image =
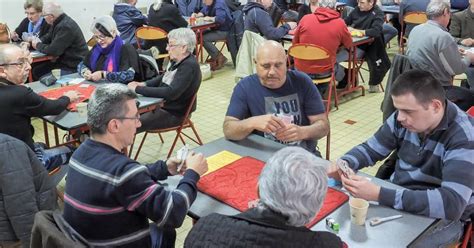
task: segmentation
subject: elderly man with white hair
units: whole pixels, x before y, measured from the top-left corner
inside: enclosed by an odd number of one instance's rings
[[[95,90],[88,104],[87,121],[91,131],[91,138],[82,143],[71,158],[64,198],[64,219],[94,247],[174,247],[175,235],[174,228],[181,226],[189,208],[197,196],[197,181],[207,170],[207,162],[202,154],[190,154],[178,172],[178,166],[182,161],[176,158],[171,158],[165,161],[159,160],[151,164],[143,165],[131,159],[120,151],[132,144],[137,129],[141,124],[136,102],[137,95],[122,84],[106,84]],[[184,175],[175,189],[167,189],[156,182],[180,173]]]
[[[140,78],[139,56],[135,48],[129,44],[125,44],[121,37],[116,24],[113,18],[109,16],[102,16],[95,19],[91,27],[94,37],[97,42],[95,46],[91,49],[84,59],[78,66],[78,71],[81,76],[88,80],[94,81],[105,80],[109,82],[122,83],[127,83]]]
[[[32,71],[33,77],[36,80],[48,73],[53,69],[61,69],[63,74],[69,74],[75,72],[78,64],[81,62],[88,51],[87,45],[81,30],[77,23],[70,17],[64,13],[60,5],[54,2],[49,2],[44,4],[43,9],[43,16],[45,21],[52,26],[49,33],[40,40],[36,39],[32,41],[32,47],[42,53],[56,57],[55,62],[48,61],[36,64]]]
[[[323,231],[312,231],[304,226],[311,221],[322,206],[327,190],[327,182],[326,169],[322,160],[301,148],[297,147],[287,147],[278,151],[268,160],[259,177],[258,184],[258,192],[260,200],[256,207],[235,216],[226,216],[218,214],[214,214],[201,218],[194,226],[186,238],[184,247],[338,247],[343,247],[342,241],[335,234]]]

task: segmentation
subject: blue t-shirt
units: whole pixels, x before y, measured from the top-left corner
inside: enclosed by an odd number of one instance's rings
[[[316,87],[308,76],[301,72],[291,70],[287,72],[286,82],[279,89],[270,89],[263,86],[256,74],[244,78],[235,86],[226,115],[242,120],[254,116],[273,114],[287,116],[291,116],[293,123],[300,126],[306,126],[310,125],[308,116],[316,115],[326,112],[319,92]],[[298,145],[319,156],[321,155],[316,150],[316,140],[304,140],[298,142],[286,143],[288,145]],[[265,133],[254,130],[254,133],[276,141],[282,143],[284,142],[278,140],[270,133]]]

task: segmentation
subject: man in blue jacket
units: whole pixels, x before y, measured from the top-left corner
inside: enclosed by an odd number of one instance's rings
[[[137,46],[137,40],[136,42],[135,32],[137,28],[142,26],[147,23],[147,17],[140,12],[135,6],[138,0],[120,0],[119,3],[115,4],[113,13],[113,17],[117,25],[118,31],[120,32],[120,36],[124,42],[132,45]]]
[[[253,0],[246,4],[243,10],[245,17],[244,26],[245,24],[245,29],[260,34],[269,40],[273,40],[278,41],[292,29],[296,28],[296,22],[288,22],[284,24],[279,27],[275,27],[269,14],[265,9],[269,8],[272,4],[272,0]]]

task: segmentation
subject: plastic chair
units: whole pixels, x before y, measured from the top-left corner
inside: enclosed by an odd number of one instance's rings
[[[151,40],[156,40],[167,39],[167,32],[157,27],[147,26],[143,26],[138,28],[137,28],[135,33],[137,41],[137,45],[140,50],[142,41]],[[168,57],[169,56],[166,52],[166,54],[159,54],[158,58],[155,59],[160,59]]]
[[[474,244],[472,243],[473,233],[473,228],[472,221],[466,225],[466,226],[463,238],[462,237],[462,242],[460,246],[458,247],[462,248],[466,248],[470,246],[468,246],[469,242],[471,242],[471,246],[469,247],[473,247]]]
[[[405,24],[410,24],[417,25],[425,23],[428,19],[426,13],[424,12],[410,12],[406,14],[402,17],[401,24],[401,37],[399,45],[399,50],[401,54],[404,54],[404,44],[408,39],[407,35],[406,37],[405,35]]]
[[[317,71],[312,73],[320,74],[327,73],[329,68],[330,75],[329,73],[327,77],[312,80],[314,84],[328,83],[329,85],[328,98],[323,102],[326,102],[326,113],[329,113],[333,92],[334,94],[335,106],[338,110],[338,100],[336,92],[336,88],[334,74],[334,69],[335,57],[330,55],[330,53],[324,48],[316,45],[310,44],[305,44],[301,43],[292,45],[288,50],[288,54],[292,57],[296,59],[305,60],[310,60],[318,63],[319,65],[315,67]],[[295,66],[296,69],[303,71]]]
[[[314,84],[318,84],[327,83],[329,84],[328,89],[329,89],[326,100],[322,101],[326,103],[326,108],[325,113],[329,117],[331,102],[332,95],[334,92],[335,106],[338,110],[338,100],[336,90],[336,86],[335,82],[334,73],[335,56],[331,56],[329,52],[324,48],[316,45],[310,44],[306,44],[302,43],[292,45],[288,50],[288,55],[296,59],[305,60],[310,60],[321,63],[316,67],[317,71],[312,73],[327,73],[329,67],[330,73],[327,77],[312,80]],[[330,156],[330,129],[326,139],[326,159],[329,160]],[[300,69],[295,66],[295,69]]]
[[[160,139],[163,144],[164,142],[163,138],[161,137],[161,133],[172,131],[176,131],[176,135],[167,156],[168,159],[173,152],[174,148],[176,145],[178,138],[185,144],[185,142],[182,136],[183,135],[199,145],[203,145],[202,141],[200,137],[195,128],[194,123],[190,120],[190,115],[197,96],[197,91],[192,99],[184,116],[183,121],[179,126],[172,127],[152,130],[146,131],[135,155],[134,160],[138,160],[137,159],[148,133],[155,133],[159,134]],[[196,139],[191,137],[182,131],[182,130],[190,127],[196,138]],[[131,156],[133,147],[133,144],[132,144],[129,155]]]
[[[472,117],[474,117],[474,106],[472,106],[472,108],[471,106],[467,112],[467,114],[471,116]]]

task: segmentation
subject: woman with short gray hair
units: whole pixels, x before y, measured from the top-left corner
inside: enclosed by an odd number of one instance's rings
[[[168,41],[167,50],[171,61],[165,73],[149,80],[145,82],[132,82],[128,84],[129,88],[139,94],[149,97],[164,98],[165,102],[163,107],[152,112],[149,112],[141,116],[142,126],[137,130],[140,132],[157,129],[174,127],[181,125],[185,114],[194,96],[199,88],[201,81],[201,70],[196,58],[192,53],[196,45],[196,37],[194,32],[188,28],[179,28],[171,31],[168,35]],[[194,111],[197,105],[195,101],[191,109]]]
[[[258,183],[258,190],[260,201],[257,206],[235,216],[226,216],[218,214],[214,214],[201,218],[193,227],[185,241],[185,247],[291,247],[343,247],[342,241],[333,233],[309,230],[304,225],[309,223],[319,210],[324,200],[327,190],[327,176],[324,161],[300,147],[286,147],[275,153],[267,162],[261,173]]]

